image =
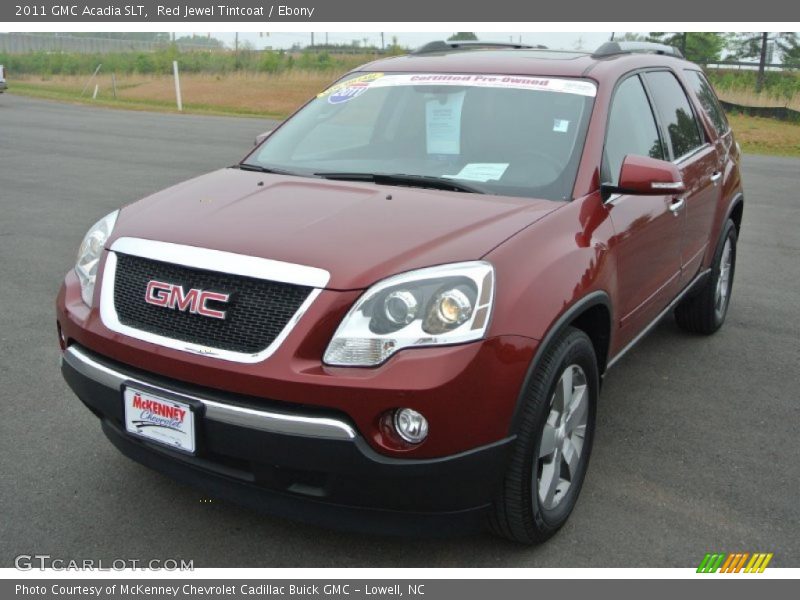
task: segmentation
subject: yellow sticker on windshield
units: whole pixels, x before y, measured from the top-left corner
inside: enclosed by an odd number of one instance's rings
[[[328,96],[331,103],[335,104],[345,102],[360,95],[368,88],[371,82],[383,77],[384,73],[369,73],[364,75],[358,76],[333,85],[316,96],[320,98]]]

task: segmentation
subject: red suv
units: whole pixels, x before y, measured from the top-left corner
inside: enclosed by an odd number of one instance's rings
[[[593,54],[512,47],[436,43],[408,56],[379,60],[346,75],[278,127],[238,164],[171,187],[106,216],[90,229],[57,298],[63,376],[84,404],[100,419],[104,433],[124,455],[212,494],[297,519],[349,528],[432,533],[486,521],[496,533],[529,544],[547,539],[566,521],[576,502],[589,461],[602,376],[669,311],[689,331],[710,335],[723,324],[729,303],[743,203],[737,143],[702,70],[666,46],[608,43]]]

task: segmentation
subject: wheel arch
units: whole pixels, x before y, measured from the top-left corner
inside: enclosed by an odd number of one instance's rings
[[[741,231],[741,226],[743,217],[744,203],[744,196],[742,192],[738,192],[731,201],[726,214],[726,220],[731,219],[735,224],[737,231],[737,236]]]
[[[610,297],[605,291],[595,291],[588,294],[573,304],[556,319],[541,340],[527,371],[515,405],[510,427],[510,434],[516,434],[518,429],[521,411],[524,401],[525,391],[547,348],[553,341],[569,327],[574,327],[583,331],[590,339],[594,347],[601,379],[606,367],[610,348],[613,312]]]

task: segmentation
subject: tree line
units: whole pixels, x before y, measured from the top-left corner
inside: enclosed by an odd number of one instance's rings
[[[756,91],[761,91],[766,81],[766,66],[768,62],[779,63],[789,69],[800,69],[800,42],[796,32],[747,32],[727,33],[705,32],[651,32],[647,34],[626,33],[620,39],[636,41],[649,41],[667,44],[679,48],[688,60],[704,65],[718,63],[723,60],[734,61],[758,61],[758,75],[756,79]]]

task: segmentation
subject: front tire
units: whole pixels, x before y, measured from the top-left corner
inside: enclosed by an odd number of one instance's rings
[[[593,344],[584,332],[573,328],[569,328],[548,347],[526,386],[519,430],[501,492],[495,500],[489,521],[490,527],[495,533],[512,540],[527,544],[541,543],[555,534],[571,514],[581,489],[590,456],[594,434],[596,405],[599,393],[599,373]]]
[[[733,221],[729,220],[725,224],[713,262],[711,275],[698,293],[690,296],[681,301],[675,308],[675,315],[676,321],[681,328],[689,332],[708,335],[718,330],[724,322],[728,308],[731,294],[736,261],[737,230]]]

